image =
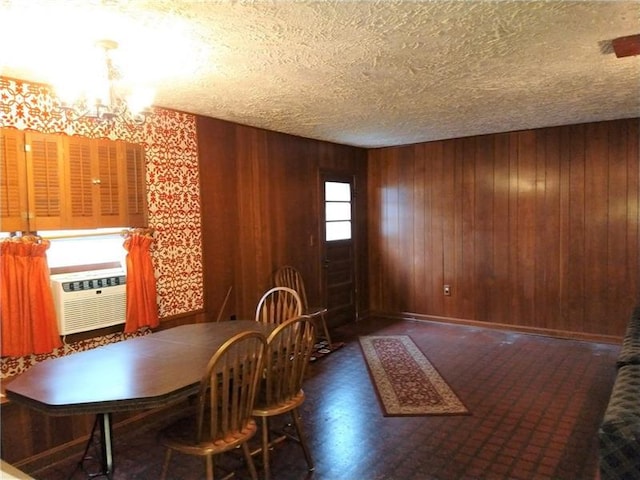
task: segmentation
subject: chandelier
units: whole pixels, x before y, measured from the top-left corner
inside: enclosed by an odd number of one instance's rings
[[[122,75],[113,62],[110,53],[118,47],[118,43],[112,40],[101,40],[95,44],[100,52],[100,57],[95,64],[95,71],[82,71],[80,84],[73,87],[64,86],[57,89],[60,99],[60,106],[68,120],[76,120],[82,118],[90,118],[100,121],[113,121],[117,119],[126,123],[142,124],[152,112],[150,107],[154,95],[148,90],[136,89],[127,89],[122,83]]]

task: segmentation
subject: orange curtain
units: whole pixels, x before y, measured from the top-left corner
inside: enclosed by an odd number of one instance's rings
[[[0,245],[0,315],[2,356],[20,356],[32,354],[48,353],[62,345],[59,335],[53,297],[50,287],[49,272],[46,255],[50,242],[35,236],[24,236],[5,239]]]
[[[134,229],[126,234],[124,246],[128,253],[126,258],[127,270],[126,295],[126,314],[125,333],[132,333],[143,327],[157,327],[159,323],[157,300],[156,281],[150,253],[151,246],[154,241],[151,231],[146,229]]]

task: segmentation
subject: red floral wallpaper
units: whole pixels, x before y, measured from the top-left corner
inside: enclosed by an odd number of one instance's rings
[[[80,135],[93,138],[106,138],[143,144],[146,150],[149,224],[157,232],[153,258],[157,281],[160,318],[203,309],[203,281],[201,243],[199,181],[195,115],[157,108],[144,125],[140,127],[127,125],[122,122],[97,122],[91,119],[67,120],[56,105],[56,100],[48,87],[0,77],[0,126],[34,130],[45,133],[64,133],[68,135]]]

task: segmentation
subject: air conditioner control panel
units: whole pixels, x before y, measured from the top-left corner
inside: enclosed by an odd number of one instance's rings
[[[105,269],[103,270],[89,271],[66,274],[51,275],[51,280],[59,284],[64,292],[72,292],[96,289],[121,285],[126,285],[126,273],[121,269]]]
[[[98,279],[77,281],[63,282],[62,287],[65,292],[88,290],[113,286],[122,285],[126,284],[126,276],[122,275],[123,276],[107,277]]]

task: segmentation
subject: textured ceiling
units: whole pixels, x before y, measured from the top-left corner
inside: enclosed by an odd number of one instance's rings
[[[80,49],[106,37],[121,44],[114,59],[123,71],[156,88],[155,105],[307,137],[366,147],[378,147],[497,132],[640,116],[640,56],[616,58],[610,47],[610,39],[640,33],[640,1],[276,1],[62,0],[0,0],[0,57],[1,75],[49,84],[56,71],[69,65],[69,58],[82,66]]]

